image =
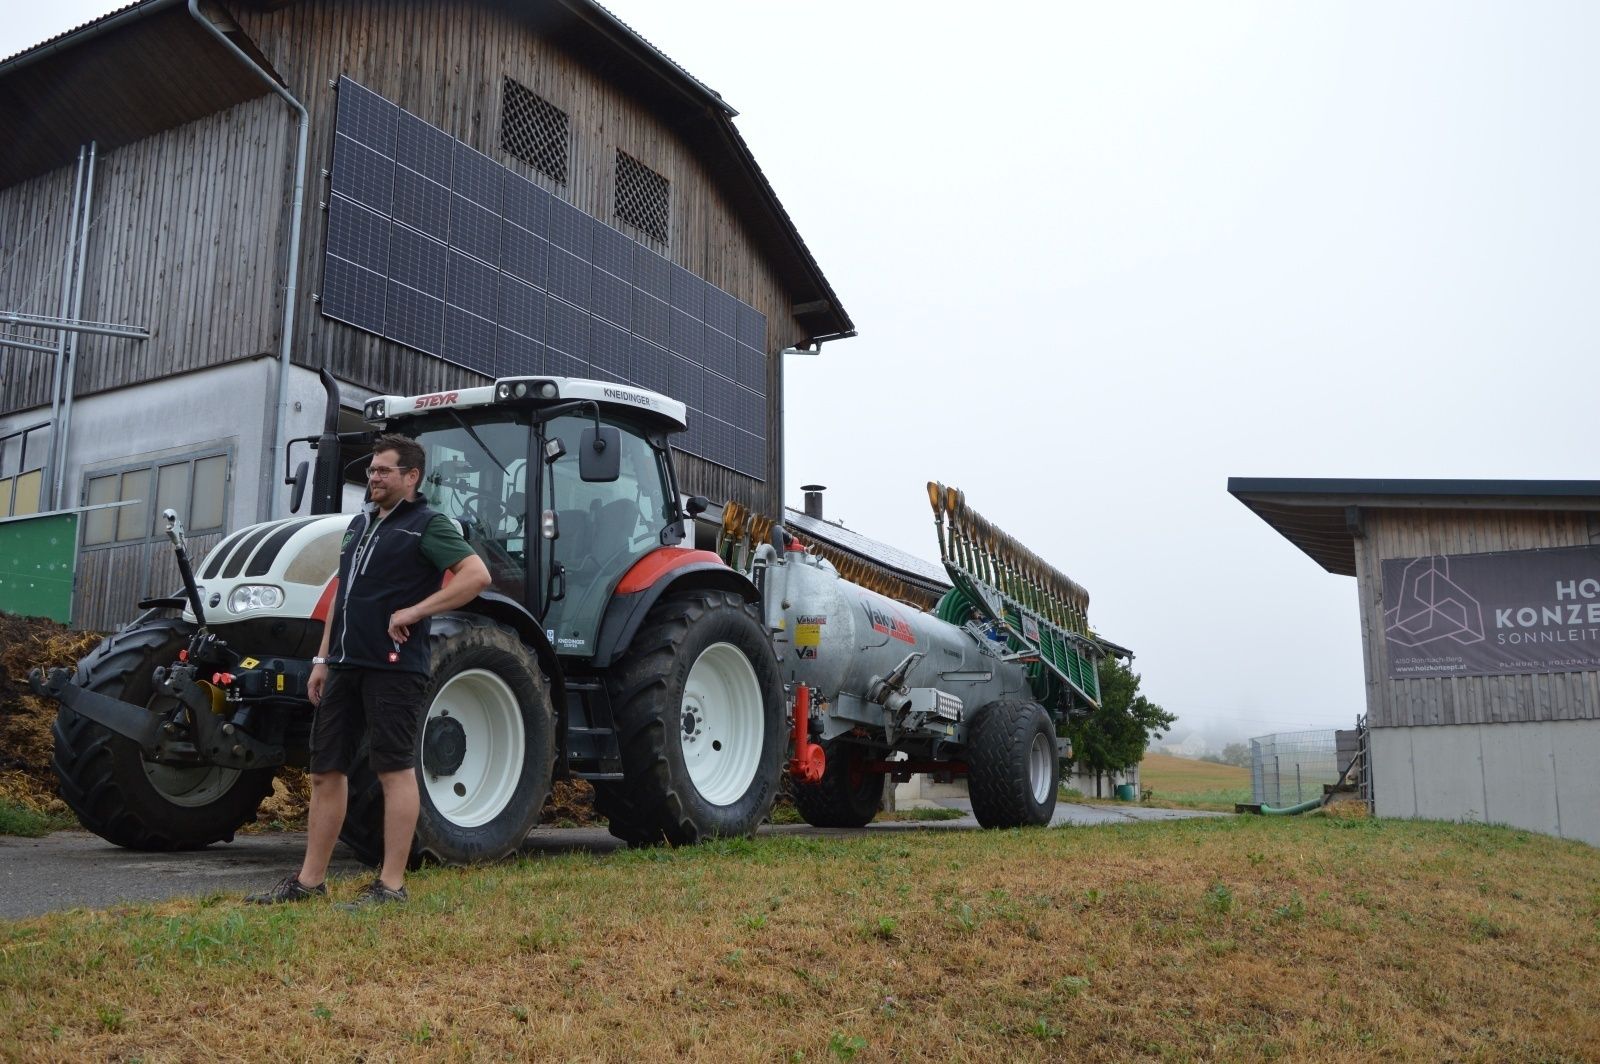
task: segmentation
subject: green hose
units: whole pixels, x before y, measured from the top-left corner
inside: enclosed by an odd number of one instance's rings
[[[1264,805],[1260,807],[1260,815],[1275,816],[1287,816],[1298,815],[1319,808],[1323,803],[1323,799],[1319,797],[1288,807],[1277,808]]]
[[[935,607],[934,614],[937,618],[956,627],[961,627],[982,613],[975,604],[960,588],[952,588],[943,595]],[[1054,706],[1061,695],[1060,681],[1042,662],[1034,661],[1025,667],[1031,692],[1035,700],[1046,706]],[[1014,651],[1027,649],[1019,639],[1008,635],[1007,650]]]

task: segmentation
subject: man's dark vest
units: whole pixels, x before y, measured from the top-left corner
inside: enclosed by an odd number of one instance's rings
[[[329,660],[330,664],[430,674],[429,619],[410,626],[408,640],[396,647],[386,631],[392,612],[417,604],[440,588],[442,573],[421,553],[422,534],[435,514],[421,498],[401,502],[380,522],[377,506],[369,501],[348,527],[341,547],[335,607],[330,620]],[[378,524],[370,536],[365,535],[374,521]]]

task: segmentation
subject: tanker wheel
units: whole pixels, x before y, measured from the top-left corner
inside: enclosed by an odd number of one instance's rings
[[[869,751],[860,746],[835,740],[825,744],[826,765],[822,779],[813,785],[791,778],[790,788],[794,803],[802,818],[809,824],[819,827],[860,828],[871,822],[882,805],[885,782],[885,774],[865,771],[864,766],[870,758]]]
[[[717,591],[697,591],[668,597],[653,607],[623,660],[611,669],[607,680],[618,733],[624,773],[622,787],[632,816],[625,820],[623,838],[634,844],[692,844],[711,837],[751,835],[766,817],[777,794],[785,749],[784,704],[776,659],[754,610],[738,595]]]
[[[55,746],[52,761],[62,798],[87,829],[118,846],[147,851],[189,850],[232,839],[237,828],[252,821],[261,802],[272,790],[273,767],[241,770],[209,765],[169,765],[146,760],[138,744],[62,706],[51,727]],[[156,667],[173,663],[179,651],[186,646],[193,627],[175,619],[161,619],[108,636],[80,663],[74,682],[84,688],[157,711],[170,708],[170,699],[156,689],[151,673]]]
[[[1056,804],[1059,773],[1055,727],[1047,712],[1035,702],[998,701],[981,708],[971,724],[968,743],[969,791],[974,815],[982,826],[993,828],[1048,825]]]
[[[495,860],[516,852],[538,822],[553,776],[553,716],[545,683],[534,656],[512,629],[475,614],[444,614],[433,618],[430,641],[432,677],[424,694],[417,738],[417,769],[421,807],[408,865],[414,868],[426,862],[460,864]],[[362,740],[351,767],[348,810],[341,836],[363,862],[380,866],[383,855],[383,796],[381,782],[369,763],[367,742]]]

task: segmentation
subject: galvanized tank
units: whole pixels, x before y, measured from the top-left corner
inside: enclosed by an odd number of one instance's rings
[[[779,556],[769,545],[757,553],[765,613],[785,681],[804,683],[829,707],[825,739],[859,724],[963,742],[968,721],[975,710],[999,698],[1031,698],[1022,666],[1000,660],[1004,645],[977,638],[965,630],[845,580],[827,560],[794,549]],[[904,675],[899,698],[885,696],[881,683],[914,654],[920,655]]]

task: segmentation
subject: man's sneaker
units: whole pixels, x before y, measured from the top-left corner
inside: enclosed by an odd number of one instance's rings
[[[327,893],[326,883],[310,888],[298,882],[297,874],[292,873],[285,876],[267,890],[245,896],[245,901],[254,904],[269,905],[296,902],[315,897],[325,897]]]
[[[405,903],[410,899],[404,886],[396,890],[386,886],[379,880],[375,879],[361,890],[352,901],[340,904],[335,907],[345,911],[357,911],[372,907],[395,903]]]

